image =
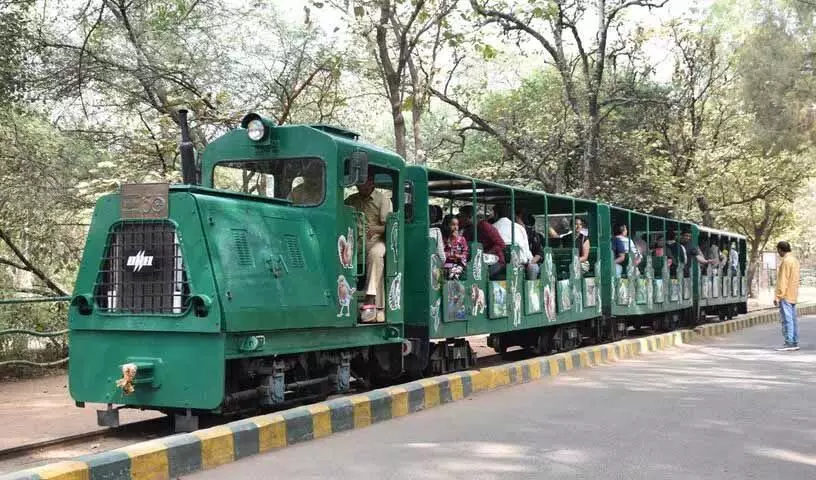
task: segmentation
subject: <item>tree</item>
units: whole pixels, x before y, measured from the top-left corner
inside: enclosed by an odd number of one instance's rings
[[[572,128],[581,152],[581,190],[584,195],[596,195],[597,179],[602,167],[600,151],[602,124],[610,108],[630,100],[625,98],[603,97],[608,61],[614,65],[618,58],[631,53],[627,48],[627,42],[619,35],[617,43],[609,31],[619,32],[623,13],[633,7],[661,8],[668,0],[653,2],[645,0],[620,0],[607,2],[606,0],[574,1],[551,0],[542,5],[537,3],[471,0],[471,6],[482,19],[482,25],[496,24],[503,33],[516,35],[519,43],[526,38],[536,43],[543,49],[546,60],[554,66],[561,79],[561,97],[565,106],[571,114]],[[593,32],[594,40],[590,41],[579,34],[582,24],[594,19],[597,26]],[[454,106],[458,105],[446,93],[437,91],[440,99]],[[504,139],[502,143],[511,143]]]
[[[381,83],[383,92],[389,103],[394,132],[395,151],[404,158],[412,158],[424,164],[421,131],[422,118],[428,107],[429,95],[427,87],[435,75],[437,57],[443,42],[451,39],[447,30],[447,17],[456,7],[458,0],[363,0],[352,3],[348,2],[329,1],[334,7],[345,14],[355,33],[364,40],[375,64],[378,79]],[[407,128],[404,112],[411,111],[413,148],[410,156],[407,146]]]
[[[165,180],[178,179],[178,109],[187,108],[194,112],[191,134],[198,148],[205,148],[211,138],[233,128],[247,111],[261,109],[282,124],[291,120],[310,121],[330,118],[342,100],[337,88],[342,53],[331,52],[331,45],[320,38],[320,33],[308,25],[296,29],[281,20],[272,7],[258,7],[251,11],[230,10],[218,0],[185,0],[178,2],[127,2],[123,0],[106,0],[96,5],[88,4],[76,14],[77,22],[64,28],[44,26],[38,42],[44,53],[43,68],[39,73],[39,89],[48,99],[55,102],[76,102],[80,114],[60,120],[64,128],[88,134],[95,142],[105,142],[114,149],[132,154],[122,172],[130,172],[125,178],[136,178],[149,172]],[[264,41],[247,32],[264,32]]]

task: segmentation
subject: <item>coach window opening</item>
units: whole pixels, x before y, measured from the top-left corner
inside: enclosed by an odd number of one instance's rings
[[[412,224],[414,219],[414,205],[413,196],[414,186],[412,180],[406,180],[404,184],[404,202],[405,206],[404,210],[405,222],[407,224]]]

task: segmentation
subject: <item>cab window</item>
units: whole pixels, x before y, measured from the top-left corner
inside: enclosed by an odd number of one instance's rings
[[[295,206],[316,206],[322,203],[325,195],[325,165],[322,160],[314,158],[305,159],[276,159],[245,161],[230,161],[217,163],[213,172],[213,188],[288,201]]]

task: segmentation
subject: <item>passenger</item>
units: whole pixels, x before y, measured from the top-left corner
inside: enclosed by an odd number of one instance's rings
[[[498,231],[489,223],[485,220],[479,220],[476,226],[478,235],[478,240],[482,245],[484,253],[493,255],[499,258],[497,262],[489,266],[489,275],[491,280],[498,280],[505,271],[506,263],[504,252],[506,245]],[[469,242],[474,242],[473,208],[470,206],[465,206],[459,209],[458,219],[465,239]]]
[[[614,228],[614,232],[613,245],[612,245],[614,260],[616,277],[621,277],[623,272],[623,265],[626,261],[629,250],[630,241],[628,237],[628,230],[626,225],[622,224],[617,224]]]
[[[294,205],[318,205],[323,199],[324,187],[322,162],[318,160],[305,160],[302,171],[303,182],[298,185],[290,192],[289,199]]]
[[[729,256],[730,262],[730,267],[732,275],[738,275],[739,265],[739,255],[735,241],[730,244]]]
[[[429,205],[429,223],[432,227],[441,228],[441,224],[443,219],[443,211],[441,207],[437,205]]]
[[[654,256],[661,257],[666,257],[666,265],[671,268],[672,262],[672,257],[669,250],[666,247],[666,243],[664,239],[663,235],[658,235],[654,244],[653,249]]]
[[[581,271],[584,274],[588,272],[590,268],[589,260],[590,250],[590,241],[588,235],[588,230],[584,221],[582,218],[575,218],[574,232],[576,232],[576,239],[575,246],[578,250],[579,259]]]
[[[692,243],[692,237],[690,231],[682,231],[680,242],[690,260],[696,260],[701,265],[708,265],[714,263],[706,258],[705,257],[698,247]],[[685,266],[684,271],[684,276],[688,276],[690,272],[691,261],[688,261]]]
[[[649,250],[648,243],[646,240],[646,236],[644,233],[633,241],[636,247],[635,265],[639,265],[644,255],[648,255]]]
[[[533,256],[538,258],[537,264],[539,265],[539,270],[544,257],[544,245],[545,243],[543,235],[536,231],[535,226],[535,217],[532,215],[527,215],[524,227],[528,236],[530,249]]]
[[[444,242],[441,230],[439,227],[430,226],[429,231],[429,238],[434,239],[436,244],[434,252],[439,258],[442,263],[444,263],[446,258],[445,255]],[[434,205],[429,205],[429,219],[433,219],[434,209]]]
[[[459,221],[454,215],[448,214],[443,221],[442,232],[445,246],[444,251],[446,260],[444,265],[447,280],[458,280],[463,277],[467,265],[468,255],[468,246],[465,237],[461,236],[459,230]]]
[[[364,184],[358,185],[358,192],[351,195],[345,200],[345,204],[351,206],[364,215],[366,222],[365,230],[366,234],[365,242],[366,248],[366,271],[367,277],[364,301],[362,307],[361,322],[368,323],[378,320],[381,316],[384,306],[384,258],[386,250],[384,241],[387,217],[392,211],[391,201],[379,191],[375,190],[374,177],[373,173],[369,173],[367,180]],[[358,225],[359,231],[363,231],[362,225]],[[376,308],[376,314],[372,314]]]
[[[529,247],[529,240],[525,229],[523,220],[524,216],[521,210],[517,209],[514,222],[509,219],[510,209],[505,205],[500,205],[495,208],[496,215],[499,219],[495,222],[494,226],[501,236],[506,245],[511,244],[515,234],[515,243],[520,249],[520,255],[519,262],[525,266],[527,280],[535,280],[538,276],[540,269],[538,262],[540,257],[533,255]]]
[[[710,245],[707,249],[701,244],[701,251],[705,252],[705,256],[710,265],[718,265],[720,262],[720,250],[717,242],[712,240]]]

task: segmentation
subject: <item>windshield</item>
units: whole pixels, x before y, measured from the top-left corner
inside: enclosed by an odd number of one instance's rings
[[[304,159],[278,159],[219,162],[213,169],[213,188],[288,201],[297,206],[316,206],[323,202],[325,191],[325,165],[322,160],[314,158]]]

